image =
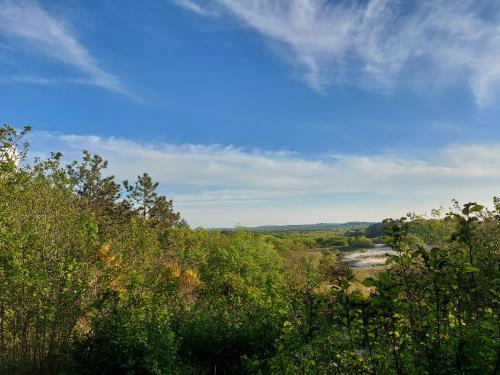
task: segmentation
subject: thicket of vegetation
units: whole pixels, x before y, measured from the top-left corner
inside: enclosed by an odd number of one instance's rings
[[[278,249],[297,250],[319,249],[340,250],[344,251],[360,248],[369,248],[374,246],[375,241],[379,241],[379,238],[367,238],[362,232],[358,230],[354,232],[335,230],[337,231],[288,232],[262,234],[263,237],[267,237]]]
[[[315,238],[310,245],[303,245],[307,236],[260,234],[238,231],[227,233],[190,228],[173,209],[172,202],[157,193],[157,184],[145,173],[134,182],[119,183],[105,173],[107,163],[100,157],[84,151],[82,161],[63,166],[60,153],[28,165],[25,160],[28,144],[23,141],[26,132],[3,126],[0,130],[0,373],[11,374],[423,374],[499,374],[500,365],[499,312],[500,201],[495,198],[493,211],[474,203],[457,205],[447,214],[429,219],[414,216],[385,222],[385,240],[397,253],[377,277],[364,280],[370,294],[352,291],[353,273],[337,251],[326,251],[317,257],[306,257],[298,248],[362,246],[372,243],[361,235],[341,236],[336,233]],[[327,281],[329,288],[318,288]]]

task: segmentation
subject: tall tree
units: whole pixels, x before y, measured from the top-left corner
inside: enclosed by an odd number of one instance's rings
[[[100,211],[110,208],[120,198],[120,185],[114,181],[114,176],[103,177],[103,171],[108,167],[108,162],[100,156],[96,154],[92,155],[88,150],[83,150],[83,161],[80,163],[74,163],[68,166],[68,173],[74,184],[76,193],[87,200],[88,206],[94,211]]]
[[[113,229],[118,223],[128,221],[130,214],[130,207],[127,201],[120,201],[121,193],[121,188],[120,184],[116,183],[113,175],[104,177],[104,172],[109,163],[100,156],[96,154],[91,154],[88,150],[83,150],[83,158],[80,163],[74,162],[67,166],[67,171],[75,193],[81,198],[86,208],[95,214],[99,224],[100,233],[106,235],[114,233]]]
[[[155,203],[158,197],[156,190],[159,184],[158,182],[154,182],[148,173],[141,174],[132,186],[126,179],[123,184],[128,194],[128,199],[131,204],[139,215],[145,218],[149,218]]]
[[[159,196],[155,201],[150,214],[150,221],[153,226],[158,229],[162,231],[175,226],[187,226],[187,224],[181,217],[179,212],[175,212],[173,208],[173,204],[172,200],[168,200],[165,196]]]
[[[133,185],[124,180],[123,184],[128,194],[128,200],[139,216],[146,218],[153,227],[162,231],[175,226],[187,226],[186,222],[182,220],[179,213],[174,211],[173,206],[173,202],[164,196],[159,195],[156,190],[160,183],[154,181],[148,173],[138,176],[137,180]]]

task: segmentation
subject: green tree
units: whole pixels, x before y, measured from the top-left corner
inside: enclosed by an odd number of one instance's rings
[[[176,226],[187,226],[186,222],[182,220],[179,213],[174,211],[172,200],[169,200],[164,196],[159,195],[156,191],[160,183],[154,182],[149,174],[143,173],[132,186],[128,181],[124,181],[124,186],[128,194],[128,200],[130,204],[136,211],[138,215],[147,219],[150,224],[161,232],[169,228]]]
[[[158,197],[156,190],[159,185],[159,182],[154,182],[149,174],[145,173],[137,177],[137,180],[132,186],[126,179],[123,183],[128,195],[127,198],[132,206],[141,217],[149,218]]]
[[[0,372],[11,373],[57,373],[63,354],[80,319],[88,310],[103,277],[100,264],[96,259],[99,247],[96,223],[91,213],[82,209],[77,197],[73,193],[64,169],[60,167],[60,154],[55,154],[53,158],[36,164],[33,168],[17,168],[7,173],[3,170],[0,181]]]
[[[98,221],[100,233],[107,237],[116,234],[117,224],[130,220],[130,206],[127,201],[121,201],[121,188],[119,184],[114,181],[114,176],[103,176],[104,171],[108,168],[108,162],[100,156],[85,150],[83,153],[83,158],[81,162],[74,162],[68,165],[67,169],[74,192],[81,198],[82,202],[90,211],[94,213]]]

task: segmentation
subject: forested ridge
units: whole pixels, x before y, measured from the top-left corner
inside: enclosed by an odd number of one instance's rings
[[[449,211],[435,211],[431,217],[410,215],[364,230],[317,233],[251,233],[247,231],[210,231],[190,228],[168,198],[158,193],[158,184],[146,172],[133,181],[118,182],[106,173],[107,161],[85,150],[81,160],[65,165],[59,152],[46,159],[29,159],[28,127],[21,131],[8,126],[0,127],[0,374],[408,374],[500,374],[500,259],[500,200],[494,197],[492,209],[476,203],[453,203]],[[359,279],[343,258],[343,253],[357,247],[371,246],[373,241],[383,241],[396,252],[374,276]],[[363,289],[352,287],[362,283]]]

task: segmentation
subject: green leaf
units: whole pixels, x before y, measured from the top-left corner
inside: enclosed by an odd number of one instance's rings
[[[364,286],[369,287],[377,286],[378,282],[374,278],[370,277],[369,277],[365,279],[364,279],[362,283]]]
[[[466,266],[464,270],[465,270],[466,273],[479,273],[480,271],[481,270],[477,268],[472,266]]]
[[[484,206],[477,204],[473,205],[470,209],[471,214],[473,212],[479,212],[483,210]]]

